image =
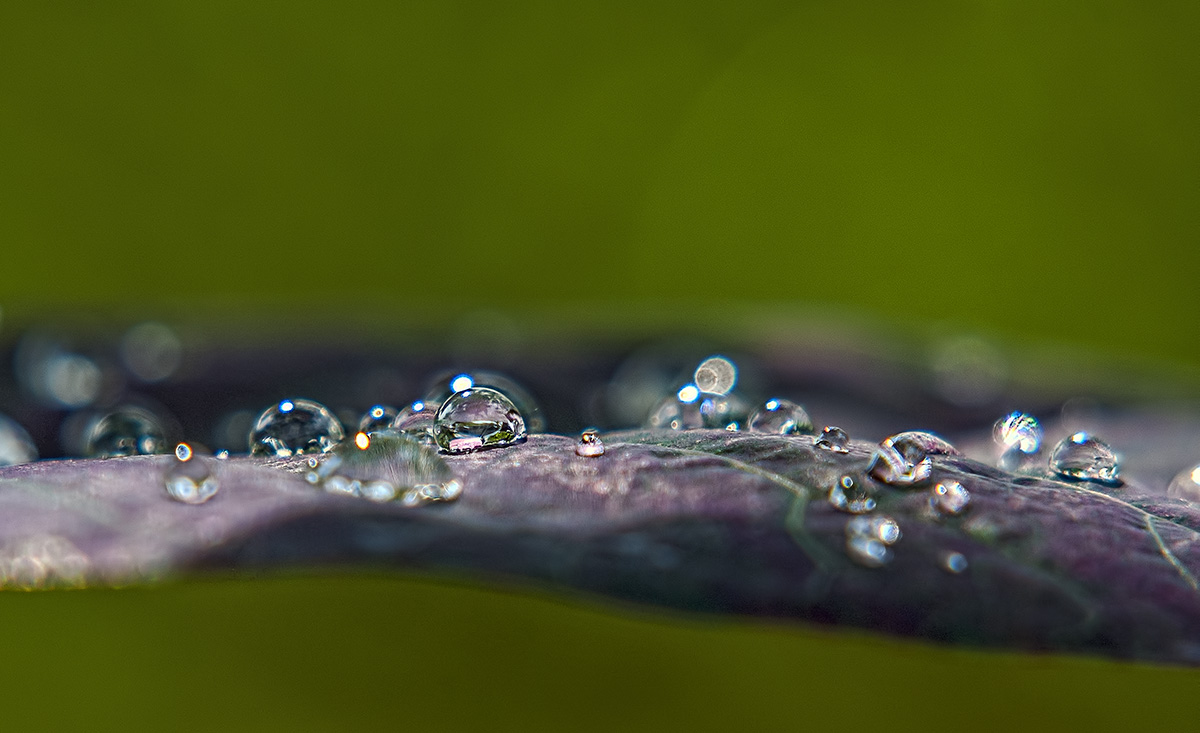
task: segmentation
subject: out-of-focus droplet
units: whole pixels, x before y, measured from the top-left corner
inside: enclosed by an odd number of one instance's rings
[[[84,453],[90,457],[114,457],[158,454],[167,450],[166,431],[160,419],[150,411],[136,406],[122,406],[104,415],[93,423],[85,438]]]
[[[578,442],[575,447],[576,454],[583,457],[595,457],[603,455],[605,451],[605,447],[597,431],[589,429],[582,432]]]
[[[848,453],[850,440],[849,436],[844,430],[839,427],[833,426],[825,426],[814,443],[815,447],[837,453]]]
[[[26,430],[19,424],[7,416],[0,415],[0,466],[16,465],[31,462],[37,460],[38,454],[35,444]]]
[[[1043,430],[1037,419],[1026,413],[1015,411],[996,422],[993,432],[994,440],[1000,447],[999,467],[1009,471],[1020,471],[1030,467],[1041,449]]]
[[[545,432],[546,424],[538,402],[527,389],[508,376],[496,372],[484,370],[464,370],[444,373],[432,381],[425,391],[422,401],[435,411],[453,394],[474,387],[486,387],[502,393],[515,405],[525,421],[526,431],[534,433]]]
[[[735,394],[714,394],[703,392],[694,384],[687,384],[668,397],[664,398],[652,412],[646,422],[646,427],[653,429],[685,430],[700,428],[738,430],[744,426],[749,413],[749,404]]]
[[[18,343],[14,357],[14,365],[17,378],[24,390],[40,402],[58,408],[76,409],[95,403],[105,386],[105,373],[97,362],[91,358],[71,351],[62,343],[52,336],[37,332],[28,334]]]
[[[728,394],[737,383],[737,369],[732,361],[722,356],[712,356],[702,361],[693,374],[693,382],[701,392],[718,395]]]
[[[1168,487],[1167,494],[1172,497],[1195,503],[1200,503],[1200,464],[1191,468],[1186,469],[1175,476]]]
[[[963,554],[956,552],[949,552],[944,555],[942,565],[944,569],[951,573],[956,574],[963,573],[968,567],[968,562],[966,558]]]
[[[254,423],[249,436],[249,446],[251,454],[283,458],[295,455],[329,452],[346,437],[342,426],[335,416],[324,406],[314,401],[303,399],[285,399],[263,411]]]
[[[120,351],[122,360],[128,370],[141,381],[151,383],[162,381],[174,374],[182,363],[183,351],[182,342],[171,328],[161,323],[148,322],[134,326],[127,331],[121,340]]]
[[[390,428],[397,417],[399,413],[395,408],[386,405],[378,404],[369,408],[360,419],[358,425],[358,431],[365,433],[370,433]]]
[[[526,440],[526,427],[523,417],[518,409],[508,397],[497,390],[485,387],[473,387],[453,394],[439,409],[435,418],[434,438],[441,451],[454,454],[471,452],[482,449],[508,446]]]
[[[901,538],[900,528],[893,518],[883,515],[856,516],[848,521],[845,529],[847,554],[853,561],[868,567],[879,567],[888,563],[893,558],[890,546]]]
[[[747,420],[747,429],[753,432],[788,435],[797,434],[812,434],[813,424],[804,408],[793,402],[780,398],[772,398],[754,411]]]
[[[401,409],[391,424],[391,429],[409,436],[421,443],[431,446],[435,445],[433,434],[437,409],[440,405],[434,405],[422,400],[418,400]]]
[[[940,514],[950,516],[956,516],[962,513],[967,507],[970,501],[970,493],[961,483],[951,480],[937,483],[931,490],[930,507]]]
[[[899,487],[907,487],[921,485],[929,479],[932,471],[932,463],[928,455],[959,455],[957,449],[940,437],[924,431],[906,431],[885,439],[873,453],[868,469],[871,476],[884,483]]]
[[[1090,481],[1118,487],[1122,482],[1119,476],[1120,465],[1116,455],[1107,444],[1085,432],[1077,432],[1060,442],[1053,451],[1050,457],[1050,468],[1060,477],[1077,481]]]
[[[935,349],[931,362],[933,374],[933,385],[937,393],[948,402],[963,407],[977,407],[993,403],[1002,393],[1006,384],[1008,370],[1002,354],[989,343],[976,337],[969,336],[946,340]]]
[[[830,489],[827,497],[830,504],[841,511],[854,514],[863,514],[871,511],[876,507],[876,502],[869,488],[862,482],[858,481],[849,475],[843,475]]]
[[[206,458],[198,456],[188,443],[181,443],[176,446],[174,458],[169,460],[164,477],[164,486],[169,496],[178,501],[189,504],[201,504],[215,496],[219,488],[219,482],[213,474],[212,467]]]
[[[401,433],[387,431],[372,434],[358,433],[364,439],[344,442],[326,456],[309,458],[306,480],[321,487],[328,493],[358,496],[376,502],[398,501],[409,507],[435,502],[456,500],[461,493],[462,486],[442,457],[434,450]]]

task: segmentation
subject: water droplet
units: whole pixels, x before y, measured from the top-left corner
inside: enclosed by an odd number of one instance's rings
[[[112,457],[157,454],[166,451],[165,430],[159,418],[147,410],[133,406],[124,406],[104,415],[93,424],[85,440],[84,453],[90,457]]]
[[[675,394],[663,399],[651,413],[645,426],[652,429],[684,430],[701,428],[738,430],[745,424],[749,411],[749,404],[735,394],[722,395],[703,392],[694,384],[688,384],[679,389]]]
[[[399,501],[410,506],[457,499],[461,492],[461,484],[444,460],[437,452],[404,434],[389,431],[371,434],[359,433],[364,439],[343,443],[322,458],[313,457],[308,460],[309,470],[305,479],[331,493],[357,496],[377,502]]]
[[[925,455],[961,455],[960,451],[947,441],[936,434],[924,431],[905,431],[892,436],[885,441],[897,448],[901,453],[907,457],[915,456],[919,453]]]
[[[702,392],[718,395],[728,394],[733,388],[737,381],[737,369],[733,362],[722,356],[713,356],[704,360],[694,372],[693,379],[695,386]]]
[[[485,387],[475,387],[455,393],[437,411],[434,433],[435,440],[442,451],[453,454],[470,452],[482,449],[507,446],[526,440],[526,426],[521,413],[509,398],[499,391]]]
[[[329,410],[319,403],[304,399],[285,400],[264,410],[256,420],[249,436],[249,447],[252,455],[264,455],[281,458],[303,454],[328,452],[344,439],[345,434],[340,423]]]
[[[970,495],[967,489],[959,482],[950,480],[938,483],[931,489],[930,506],[936,511],[945,515],[955,516],[961,514],[968,506],[970,499]]]
[[[787,435],[798,434],[811,434],[813,430],[812,422],[805,410],[799,405],[786,399],[772,398],[753,412],[747,420],[748,431],[754,432]]]
[[[422,401],[435,411],[453,394],[474,387],[488,387],[505,395],[516,407],[525,421],[526,431],[534,433],[544,432],[546,428],[545,420],[538,403],[528,390],[506,375],[486,370],[464,370],[447,372],[434,379],[425,391]]]
[[[932,465],[929,455],[959,455],[957,449],[940,437],[924,431],[906,431],[887,438],[878,447],[872,455],[868,470],[871,476],[882,482],[893,486],[908,487],[923,484],[931,477]]]
[[[828,502],[839,510],[854,514],[861,514],[872,511],[877,506],[870,489],[862,482],[856,481],[851,475],[844,475],[830,489],[828,495]]]
[[[1167,495],[1195,503],[1200,503],[1200,465],[1181,471],[1168,486]]]
[[[390,428],[400,413],[394,408],[386,405],[378,404],[368,409],[359,420],[358,427],[359,432],[370,433]]]
[[[579,440],[575,447],[575,453],[580,456],[585,457],[595,457],[603,455],[605,451],[605,447],[596,430],[589,429],[582,432]]]
[[[1108,445],[1085,432],[1077,432],[1060,442],[1053,451],[1050,457],[1050,468],[1062,478],[1079,481],[1091,481],[1113,486],[1121,485],[1119,474],[1120,465],[1116,455]]]
[[[814,443],[815,447],[838,453],[849,453],[850,436],[844,430],[839,427],[833,426],[826,426]]]
[[[994,441],[1000,446],[1001,454],[998,463],[1000,468],[1010,471],[1023,471],[1032,467],[1041,448],[1043,431],[1037,419],[1026,413],[1015,411],[996,422],[993,432]]]
[[[958,574],[964,571],[968,568],[968,562],[963,554],[956,552],[951,552],[944,555],[942,567],[950,573]]]
[[[855,561],[868,567],[879,567],[889,562],[893,557],[889,546],[900,540],[901,534],[899,526],[893,519],[884,515],[857,516],[848,521],[845,529],[847,554]]]
[[[164,475],[164,486],[169,496],[178,501],[189,504],[201,504],[214,497],[219,488],[219,483],[213,474],[211,466],[207,460],[197,455],[188,443],[179,443],[176,448],[174,457],[170,459]]]
[[[0,466],[16,465],[37,460],[38,454],[35,444],[27,432],[16,422],[4,415],[0,415]]]

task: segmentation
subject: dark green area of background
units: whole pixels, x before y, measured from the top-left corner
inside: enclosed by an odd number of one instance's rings
[[[517,3],[9,3],[0,8],[0,303],[7,317],[50,308],[204,308],[235,303],[290,323],[355,308],[378,327],[495,307],[512,313],[636,303],[682,318],[694,304],[826,305],[907,326],[944,323],[1017,341],[1066,343],[1198,366],[1200,113],[1196,3]],[[572,612],[485,593],[462,593],[462,618],[428,618],[459,607],[440,590],[338,581],[360,607],[316,600],[312,620],[278,594],[327,593],[324,586],[198,586],[149,591],[0,598],[0,617],[23,646],[7,665],[6,694],[111,715],[111,699],[126,695],[136,720],[264,722],[263,708],[279,707],[281,724],[330,728],[356,716],[403,725],[413,713],[489,728],[495,707],[522,700],[533,723],[618,721],[621,709],[660,723],[724,726],[720,703],[782,723],[855,716],[880,698],[879,725],[996,719],[972,685],[994,687],[1007,712],[1029,722],[1054,711],[1055,699],[1016,689],[1045,666],[967,655],[780,632],[696,631]],[[1126,689],[1132,705],[1179,709],[1195,675],[1063,662],[1053,680],[1063,711],[1112,710]],[[415,612],[397,599],[410,593],[430,608]]]

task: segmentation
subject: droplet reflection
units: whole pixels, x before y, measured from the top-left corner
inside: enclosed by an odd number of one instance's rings
[[[344,439],[345,433],[340,423],[332,413],[321,404],[305,399],[287,399],[264,410],[255,421],[249,436],[250,452],[254,455],[263,455],[282,458],[303,454],[328,452]]]

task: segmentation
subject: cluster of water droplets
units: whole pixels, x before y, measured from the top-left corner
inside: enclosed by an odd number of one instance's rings
[[[1076,432],[1061,440],[1050,453],[1048,460],[1041,458],[1043,430],[1038,420],[1028,413],[1013,412],[996,422],[992,435],[1000,450],[998,465],[1003,469],[1020,473],[1039,474],[1044,468],[1052,477],[1074,482],[1092,482],[1111,487],[1122,486],[1120,458],[1108,444],[1085,431]]]

